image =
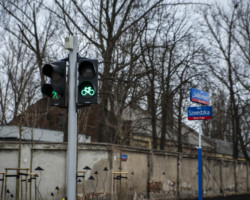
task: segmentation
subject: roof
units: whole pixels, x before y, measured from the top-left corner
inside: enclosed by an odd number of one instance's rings
[[[55,106],[50,106],[49,99],[50,98],[44,97],[31,106],[17,117],[7,125],[12,125],[30,127],[41,129],[44,129],[65,132],[63,133],[67,133],[67,109],[62,108]],[[99,140],[98,136],[98,132],[100,121],[100,108],[99,104],[93,104],[88,107],[78,108],[78,126],[77,130],[78,134],[83,134],[91,136],[92,142],[98,142]],[[113,130],[116,130],[117,116],[112,115],[111,112],[107,111],[107,126],[106,130],[111,136]],[[123,121],[125,127],[129,126],[128,121]]]
[[[61,131],[50,130],[37,128],[27,127],[21,127],[21,131],[22,137],[21,135],[22,140],[26,141],[30,141],[35,140],[33,141],[52,142],[63,142],[64,133]],[[20,127],[16,126],[3,126],[1,127],[0,128],[0,140],[9,140],[7,141],[19,140],[20,136]],[[83,136],[82,134],[78,136],[79,142],[89,142],[91,141],[91,137],[84,135]]]

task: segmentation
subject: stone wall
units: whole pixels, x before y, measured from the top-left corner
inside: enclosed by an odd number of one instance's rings
[[[128,199],[167,199],[190,198],[198,197],[198,167],[197,155],[181,154],[163,151],[153,151],[146,149],[133,148],[108,144],[79,144],[78,151],[78,165],[77,189],[78,199],[83,199],[83,193],[85,193],[87,199]],[[66,153],[67,144],[63,143],[41,143],[31,144],[27,142],[23,142],[21,146],[22,150],[21,155],[21,168],[30,168],[30,171],[39,175],[37,179],[37,193],[38,199],[61,199],[65,196],[66,190],[66,168],[67,164]],[[203,184],[204,196],[224,195],[234,193],[249,193],[250,179],[249,163],[243,160],[234,160],[229,157],[221,155],[216,155],[210,156],[204,155],[203,160]],[[5,172],[5,168],[18,168],[18,151],[19,147],[17,142],[0,142],[0,172]],[[7,188],[11,194],[16,195],[16,180],[12,177],[8,177]],[[127,160],[121,161],[121,154],[127,155]],[[35,193],[35,186],[33,186],[32,199],[34,199]],[[42,170],[36,170],[39,166]],[[85,172],[85,178],[81,177]],[[26,187],[22,183],[22,188]]]

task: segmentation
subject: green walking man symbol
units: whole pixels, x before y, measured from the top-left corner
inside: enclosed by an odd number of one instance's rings
[[[53,91],[52,94],[53,96],[51,97],[55,100],[58,100],[59,99],[58,94],[56,91]]]

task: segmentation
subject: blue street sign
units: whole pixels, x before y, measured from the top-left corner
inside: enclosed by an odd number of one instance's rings
[[[193,88],[191,88],[190,93],[190,100],[193,102],[199,103],[207,105],[211,104],[210,103],[210,98],[209,93],[204,91]]]
[[[201,120],[212,119],[212,106],[203,106],[199,107],[188,107],[188,120]]]
[[[122,161],[126,161],[128,159],[128,155],[126,154],[121,154],[121,159]]]

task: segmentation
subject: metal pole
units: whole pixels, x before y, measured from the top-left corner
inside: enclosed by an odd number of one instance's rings
[[[26,175],[25,184],[25,200],[28,200],[28,170],[26,170],[26,174],[25,177]]]
[[[75,36],[73,36],[73,48],[70,52],[69,57],[69,74],[68,78],[69,82],[68,96],[69,94],[68,103],[68,142],[67,161],[68,165],[67,172],[67,199],[70,200],[75,200],[76,198],[76,166],[77,144],[77,117],[76,96],[76,71],[78,44],[78,38]]]
[[[199,141],[198,156],[198,190],[199,200],[202,200],[203,191],[202,184],[202,152],[201,143],[202,127],[201,125],[202,123],[200,119],[199,128]]]
[[[37,200],[37,177],[35,177],[35,200]]]
[[[3,172],[0,173],[2,176],[2,180],[1,193],[1,198],[0,199],[3,200],[4,200],[3,196],[4,198],[4,192],[5,178],[5,173]]]
[[[201,142],[202,128],[202,122],[203,121],[199,120],[199,148],[201,148]]]
[[[5,184],[4,188],[5,186],[4,191],[4,200],[8,199],[7,198],[7,176],[5,176]],[[8,171],[9,170],[5,169],[6,170],[5,174],[8,175]]]

